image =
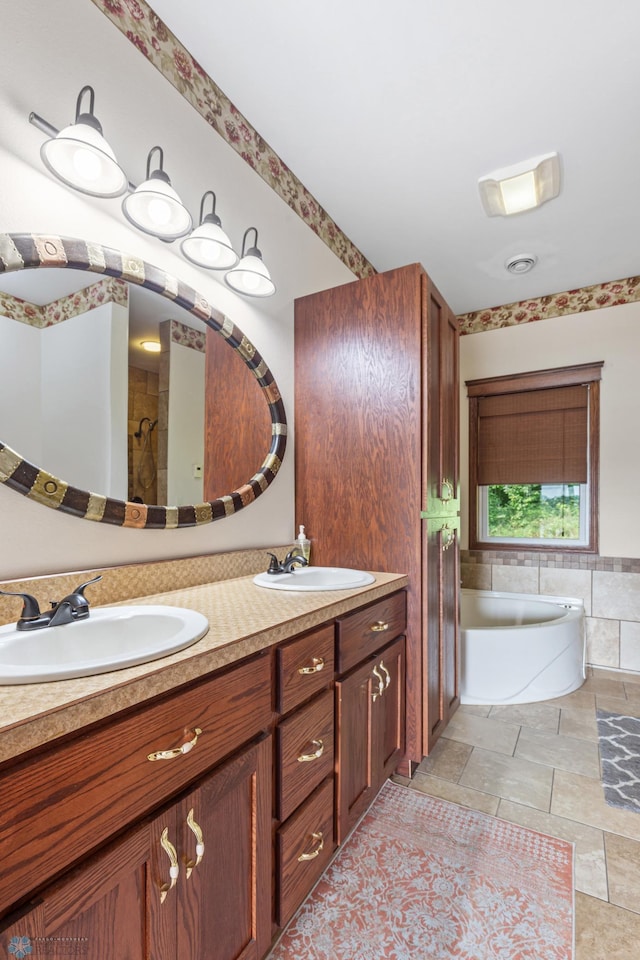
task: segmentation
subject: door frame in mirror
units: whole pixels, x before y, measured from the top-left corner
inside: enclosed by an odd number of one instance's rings
[[[254,501],[272,483],[280,468],[286,447],[287,427],[283,401],[271,371],[252,343],[232,321],[214,308],[204,296],[175,277],[137,257],[100,244],[75,238],[27,233],[21,234],[0,234],[0,273],[41,268],[71,268],[114,277],[148,288],[181,306],[221,335],[229,346],[236,351],[256,379],[269,409],[272,433],[271,446],[261,466],[251,478],[235,490],[214,500],[193,505],[171,506],[142,504],[119,500],[79,489],[26,460],[0,440],[0,483],[41,504],[81,518],[130,528],[149,529],[171,529],[205,524],[232,515]]]

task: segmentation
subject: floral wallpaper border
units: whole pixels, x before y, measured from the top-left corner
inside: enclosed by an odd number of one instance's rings
[[[107,277],[78,291],[43,305],[34,304],[0,290],[0,314],[10,319],[25,323],[39,329],[43,329],[87,312],[108,302],[112,302],[126,307],[128,303],[128,284],[119,278]]]
[[[206,347],[206,334],[187,325],[172,318],[170,322],[171,341],[194,350],[198,352],[205,353]]]
[[[144,0],[92,0],[95,6],[105,14],[140,52],[151,62],[206,121],[326,244],[339,259],[359,278],[376,274],[375,269],[341,230],[295,175],[252,126]]]
[[[640,275],[629,278],[597,284],[573,290],[477,311],[458,316],[461,334],[470,334],[582,312],[639,301],[640,297]]]

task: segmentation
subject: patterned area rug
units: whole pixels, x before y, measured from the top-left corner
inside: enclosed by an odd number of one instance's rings
[[[607,804],[619,808],[640,812],[640,718],[626,716],[600,709],[596,711],[604,793]]]
[[[294,918],[270,956],[270,960],[492,960],[573,960],[573,845],[424,794],[388,781],[373,805]]]

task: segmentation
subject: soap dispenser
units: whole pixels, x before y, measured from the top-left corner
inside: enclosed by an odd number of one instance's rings
[[[298,537],[296,539],[295,546],[300,554],[302,554],[309,564],[311,545],[310,540],[306,537],[304,525],[300,525]]]

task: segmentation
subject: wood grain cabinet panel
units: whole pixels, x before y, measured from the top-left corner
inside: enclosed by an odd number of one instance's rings
[[[457,703],[452,698],[448,714],[440,710],[437,690],[442,658],[450,660],[450,624],[431,641],[432,624],[443,622],[440,610],[453,617],[458,603],[443,600],[432,590],[430,559],[424,552],[421,514],[457,516],[459,509],[459,470],[458,327],[455,317],[420,264],[413,264],[295,300],[295,388],[304,399],[295,409],[296,515],[304,519],[316,563],[408,574],[406,638],[406,751],[401,770],[405,774],[431,750]],[[339,662],[340,673],[358,661]],[[458,581],[446,585],[446,591],[458,591]]]
[[[406,630],[406,592],[402,591],[394,594],[363,609],[337,620],[338,648],[338,661],[337,668],[339,673],[344,673],[373,653],[386,643]]]
[[[336,783],[337,811],[336,838],[338,843],[342,843],[376,796],[383,783],[396,769],[405,749],[404,683],[405,677],[404,659],[405,637],[400,637],[336,683],[337,745]]]
[[[276,765],[278,781],[277,800],[277,814],[279,820],[284,821],[323,779],[332,774],[334,766],[334,690],[328,690],[280,723],[277,729],[277,760]]]
[[[0,775],[0,794],[20,799],[19,805],[4,803],[0,806],[0,847],[3,851],[3,868],[0,874],[0,913],[39,885],[52,878],[121,830],[123,825],[145,814],[272,723],[271,671],[269,656],[261,656],[204,680],[122,718],[114,717],[108,724],[45,750],[41,755],[4,768]],[[192,749],[171,759],[150,761],[147,756],[157,751],[175,749],[194,740],[196,727],[202,731]]]
[[[334,670],[334,641],[335,627],[333,623],[303,635],[279,647],[277,653],[278,690],[277,699],[279,713],[286,714],[332,683]]]
[[[95,960],[111,960],[116,957],[132,960],[182,960],[186,957],[210,957],[219,960],[259,960],[269,946],[271,931],[271,739],[267,738],[245,750],[207,776],[195,790],[81,864],[38,896],[37,901],[4,921],[0,943],[7,948],[12,937],[29,937],[34,955],[72,956]],[[193,830],[201,831],[201,842]]]
[[[182,879],[177,890],[177,959],[213,957],[217,960],[259,960],[269,946],[271,931],[271,790],[272,746],[270,737],[250,748],[217,769],[176,807],[176,830]],[[198,849],[203,849],[202,860],[198,863]]]
[[[334,801],[333,778],[323,783],[279,830],[277,837],[277,860],[278,894],[276,917],[279,925],[283,927],[326,868],[335,848],[333,819]]]

